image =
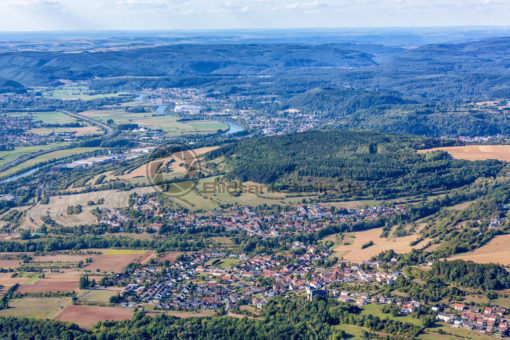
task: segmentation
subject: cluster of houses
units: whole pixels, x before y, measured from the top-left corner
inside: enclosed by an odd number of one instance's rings
[[[154,194],[145,194],[138,197],[131,207],[131,209],[146,216],[148,223],[137,225],[138,231],[158,231],[165,223],[175,228],[183,228],[203,226],[224,227],[228,230],[245,231],[249,234],[265,237],[276,237],[294,232],[307,232],[312,233],[332,225],[339,225],[345,223],[352,223],[375,220],[383,216],[404,213],[407,209],[403,206],[389,207],[372,207],[360,209],[344,209],[340,211],[329,210],[318,204],[298,205],[293,209],[276,214],[259,209],[255,209],[248,206],[243,207],[235,206],[220,211],[216,210],[209,214],[203,214],[199,215],[178,210],[168,210],[158,201]],[[105,216],[101,219],[101,223],[123,228],[122,224],[116,219],[108,222],[109,211],[105,211]],[[129,216],[128,210],[122,215]]]
[[[165,103],[173,103],[173,112],[183,115],[196,115],[201,113],[205,107],[217,109],[229,106],[229,102],[222,98],[217,97],[211,94],[207,95],[201,90],[194,88],[162,88],[146,92],[147,95],[150,96],[151,100],[154,104],[161,105]],[[221,110],[214,110],[218,114],[224,113]]]
[[[114,276],[117,284],[124,287],[121,305],[127,307],[145,303],[152,304],[162,309],[187,310],[217,309],[223,307],[227,309],[243,304],[251,304],[261,309],[271,297],[284,296],[290,293],[305,295],[312,299],[318,296],[332,296],[346,302],[354,302],[362,306],[373,299],[367,296],[353,294],[331,288],[332,284],[376,281],[390,285],[401,273],[384,273],[376,270],[368,271],[360,269],[355,263],[349,268],[321,268],[316,265],[317,261],[327,259],[330,254],[326,251],[308,247],[306,253],[302,255],[289,254],[276,256],[264,255],[249,257],[244,254],[207,253],[201,252],[186,255],[186,259],[178,261],[166,267],[162,265],[148,265],[136,268],[128,268],[125,272]],[[377,303],[392,303],[394,300],[377,297]]]
[[[243,124],[248,130],[257,131],[264,135],[276,135],[307,131],[316,128],[326,122],[324,117],[317,115],[302,112],[296,109],[289,109],[275,114],[274,112],[261,109],[248,109],[244,110],[234,109],[236,103],[245,102],[268,103],[272,103],[279,98],[274,95],[253,95],[249,96],[241,95],[232,95],[227,98],[204,92],[199,89],[193,88],[162,88],[145,93],[151,97],[153,103],[157,104],[161,104],[170,102],[174,103],[174,112],[186,115],[195,115],[201,113],[205,115],[228,115],[232,118],[243,122]]]
[[[295,109],[289,109],[277,114],[270,112],[266,112],[263,110],[242,110],[236,113],[236,118],[242,121],[249,130],[259,131],[263,135],[281,135],[296,132],[303,132],[314,129],[321,125],[323,122],[322,118],[318,115],[307,114]],[[263,101],[264,99],[269,100],[273,98],[258,98],[257,100]]]
[[[508,135],[499,135],[499,134],[495,136],[474,136],[476,137],[461,136],[457,138],[459,141],[467,143],[478,143],[496,141],[502,141],[502,140],[506,141],[510,141],[510,136]]]
[[[128,139],[144,143],[155,143],[159,144],[172,141],[172,139],[168,137],[166,132],[162,130],[158,129],[153,129],[143,126],[145,127],[141,127],[131,130],[126,130],[122,132],[123,137],[130,138]]]
[[[6,93],[0,95],[0,103],[6,103],[14,101],[23,102],[29,101],[31,99],[30,96],[26,95],[26,94]]]
[[[490,306],[482,308],[478,307],[469,307],[461,303],[455,303],[450,306],[451,313],[446,313],[442,311],[440,306],[433,307],[434,310],[439,312],[436,317],[437,320],[451,325],[457,328],[466,328],[488,334],[498,334],[502,336],[508,336],[508,330],[509,320],[506,316],[508,311],[504,308],[499,306]]]
[[[333,290],[331,294],[339,299],[337,300],[347,303],[351,303],[355,304],[359,307],[362,307],[368,304],[389,305],[395,306],[399,307],[401,314],[409,314],[414,312],[423,306],[421,302],[413,300],[404,300],[400,298],[388,297],[383,296],[379,295],[371,295],[366,293],[362,293],[353,291],[353,292],[346,290],[336,291],[338,290]]]
[[[310,300],[327,296],[342,302],[356,305],[361,308],[369,304],[391,306],[403,315],[418,312],[424,305],[419,301],[380,295],[373,295],[348,289],[355,288],[359,282],[377,282],[389,285],[401,276],[400,272],[386,273],[378,270],[378,262],[366,262],[364,267],[353,263],[349,267],[337,268],[321,268],[315,263],[330,256],[326,251],[308,247],[305,254],[261,255],[250,257],[244,254],[231,254],[212,252],[201,252],[191,253],[171,264],[162,265],[164,257],[155,264],[148,264],[141,267],[130,267],[124,272],[115,276],[116,284],[124,287],[121,296],[121,307],[136,307],[143,304],[151,304],[159,309],[192,311],[226,309],[230,309],[236,306],[251,304],[257,308],[263,308],[271,298],[278,296],[300,295],[305,296]],[[488,334],[508,336],[508,328],[507,309],[498,306],[482,307],[469,307],[461,303],[455,303],[450,306],[437,305],[432,307],[438,321],[446,323],[454,327],[465,328]]]
[[[33,121],[30,115],[0,115],[0,147],[17,147],[41,145],[55,142],[64,141],[67,135],[54,134],[48,135],[41,135],[28,132],[33,128],[39,127],[40,123]]]
[[[505,220],[506,219],[499,216],[497,216],[490,221],[489,225],[489,229],[496,229],[500,227],[501,225]]]

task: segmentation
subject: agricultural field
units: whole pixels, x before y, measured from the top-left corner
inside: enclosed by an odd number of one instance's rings
[[[99,135],[103,134],[102,130],[94,126],[85,126],[83,127],[65,127],[49,128],[45,127],[41,128],[36,128],[29,130],[30,133],[39,134],[37,135],[45,136],[53,134],[65,133],[69,133],[74,132],[76,137],[90,136]]]
[[[25,222],[22,227],[32,229],[42,226],[43,222],[41,220],[41,216],[50,216],[58,223],[65,226],[73,226],[93,223],[97,222],[97,218],[90,212],[96,207],[112,209],[116,208],[127,207],[128,203],[129,197],[133,192],[142,193],[152,192],[155,190],[150,187],[140,188],[129,191],[125,191],[109,190],[70,195],[56,196],[51,197],[48,205],[38,203],[38,204],[27,210]],[[68,215],[67,210],[68,206],[76,206],[80,205],[84,208],[81,214]],[[90,201],[96,202],[100,199],[104,199],[104,204],[100,205],[89,206],[86,204]]]
[[[36,280],[28,281],[20,285],[18,289],[19,293],[39,293],[54,292],[52,293],[61,292],[72,292],[78,290],[78,284],[81,273],[73,270],[73,271],[50,272],[46,273],[44,278],[40,278]]]
[[[56,317],[67,307],[71,306],[72,301],[70,297],[63,297],[37,298],[25,297],[27,298],[16,299],[9,301],[10,308],[2,310],[0,310],[0,316],[27,317],[41,319],[52,319]]]
[[[245,185],[251,185],[255,190],[244,190],[241,194],[232,193],[236,191],[234,183],[229,183],[225,185],[215,185],[217,177],[210,177],[199,181],[197,187],[193,190],[180,197],[170,198],[178,205],[191,210],[210,210],[218,208],[222,205],[227,204],[233,204],[255,206],[266,204],[267,205],[286,205],[299,203],[305,198],[311,198],[305,194],[294,195],[278,192],[266,192],[265,189],[256,183],[248,182],[242,183]]]
[[[23,156],[33,153],[58,147],[63,147],[69,145],[69,143],[65,142],[63,143],[58,143],[47,145],[43,145],[24,147],[20,147],[13,150],[7,151],[0,151],[0,166],[15,160]]]
[[[371,257],[375,256],[384,251],[393,250],[397,253],[405,253],[409,252],[414,248],[419,248],[425,244],[423,241],[414,246],[409,244],[420,236],[415,235],[400,237],[381,238],[382,228],[377,228],[364,231],[343,234],[345,235],[341,240],[338,235],[334,235],[330,236],[325,239],[335,243],[334,250],[334,256],[344,260],[356,263],[360,263],[363,261],[368,261]],[[370,242],[371,240],[374,244],[363,249],[362,246]]]
[[[496,263],[507,266],[510,266],[510,250],[509,246],[510,242],[510,235],[500,235],[495,237],[485,245],[479,248],[472,252],[453,257],[452,260],[459,259],[467,261],[472,261],[478,263]]]
[[[461,159],[473,161],[480,160],[494,159],[502,161],[510,162],[510,145],[469,145],[465,146],[461,146],[443,147],[435,148],[424,150],[420,150],[421,153],[424,153],[436,151],[444,151],[449,153],[453,158],[457,159]]]
[[[195,312],[175,311],[169,311],[165,313],[168,315],[173,316],[181,318],[203,317],[208,317],[214,315],[214,311],[208,310],[203,310],[205,311],[197,312],[199,313]]]
[[[85,261],[91,254],[82,253],[80,254],[71,254],[61,253],[63,254],[58,254],[38,255],[32,257],[32,263],[43,263],[47,264],[58,263],[77,263],[81,261]]]
[[[118,321],[131,319],[133,313],[132,309],[113,307],[87,306],[83,305],[72,305],[64,309],[61,313],[56,316],[56,320],[72,322],[77,324],[82,327],[87,328],[92,326],[98,322],[107,320],[114,321]]]
[[[67,115],[62,112],[56,111],[45,111],[41,112],[17,112],[9,113],[10,116],[25,116],[30,115],[34,121],[39,121],[45,124],[65,124],[76,123],[77,119],[74,118]]]
[[[23,284],[29,281],[31,279],[28,277],[19,276],[13,277],[12,273],[0,273],[0,285],[2,285],[7,289],[11,287],[16,284]]]
[[[0,268],[7,269],[13,269],[18,267],[22,262],[22,260],[18,258],[13,257],[15,256],[8,254],[4,254],[0,255]]]
[[[144,251],[142,254],[137,251],[125,254],[113,255],[107,255],[103,254],[98,256],[92,256],[93,262],[84,267],[84,269],[93,272],[120,272],[126,268],[130,263],[135,262],[142,263],[146,259],[155,253],[152,251]]]
[[[80,154],[84,154],[86,153],[95,151],[101,149],[96,147],[82,147],[78,148],[60,150],[48,153],[35,157],[5,171],[0,173],[0,177],[7,176],[15,173],[22,170],[35,166],[40,163],[59,159]],[[55,148],[55,145],[51,146]]]
[[[69,100],[83,100],[85,101],[98,99],[118,97],[128,95],[128,93],[123,92],[99,94],[94,91],[90,90],[85,86],[65,86],[53,90],[49,90],[42,92],[43,97],[50,99]]]
[[[146,254],[147,251],[145,250],[133,249],[109,249],[102,251],[103,255],[141,255]]]
[[[79,301],[86,304],[89,303],[99,303],[108,304],[110,300],[109,301],[110,297],[117,295],[120,292],[115,290],[100,289],[97,289],[93,290],[88,290],[84,291],[81,295],[78,295],[78,301]]]
[[[7,261],[16,272],[6,273],[0,273],[0,284],[7,289],[15,284],[19,285],[17,292],[22,293],[44,293],[75,292],[79,293],[80,301],[89,302],[107,303],[109,298],[117,293],[116,289],[84,291],[78,289],[80,277],[85,273],[89,274],[89,278],[98,281],[103,277],[98,272],[119,272],[123,270],[132,262],[143,263],[156,256],[155,252],[150,250],[108,249],[101,250],[95,249],[88,251],[83,251],[76,253],[56,253],[33,256],[28,264],[16,263],[11,260],[2,260],[3,262]],[[23,266],[38,268],[41,272],[23,272]]]
[[[132,123],[137,124],[141,127],[145,127],[153,129],[160,129],[166,132],[168,136],[180,136],[194,134],[209,134],[218,132],[218,130],[228,130],[228,125],[214,121],[208,121],[204,120],[196,121],[190,121],[180,122],[178,117],[163,115],[159,115],[152,113],[132,113],[121,110],[93,110],[89,111],[86,111],[81,114],[90,118],[101,121],[105,123],[111,118],[116,124],[121,124]]]
[[[55,280],[49,280],[41,279],[34,283],[30,283],[20,285],[17,291],[21,293],[46,293],[69,292],[78,291],[78,280],[69,280],[65,281]]]

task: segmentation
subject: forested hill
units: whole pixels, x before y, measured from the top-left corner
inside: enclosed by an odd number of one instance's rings
[[[321,186],[325,183],[332,186],[339,185],[347,181],[354,181],[364,188],[355,195],[367,197],[392,197],[404,195],[425,193],[440,189],[450,189],[468,184],[480,177],[494,176],[502,169],[503,163],[496,161],[481,161],[473,162],[451,159],[448,154],[441,152],[420,155],[415,149],[421,147],[438,145],[441,141],[410,136],[400,136],[370,131],[313,131],[288,135],[254,138],[226,146],[212,152],[207,157],[212,158],[225,157],[227,176],[232,179],[276,185],[290,190],[294,190],[311,185]]]
[[[453,136],[482,136],[504,134],[510,129],[510,123],[505,115],[498,115],[488,112],[478,112],[474,113],[467,110],[459,110],[452,106],[441,104],[440,102],[430,103],[407,96],[395,91],[379,90],[362,90],[347,88],[316,88],[281,101],[283,102],[273,110],[282,112],[288,109],[297,109],[305,113],[318,116],[328,120],[328,127],[332,128],[353,129],[373,129],[393,133],[423,135],[432,137]],[[501,89],[500,93],[504,96],[505,90]]]
[[[26,90],[24,86],[18,82],[6,79],[0,78],[0,93],[22,93],[26,92]]]
[[[375,44],[295,44],[276,43],[256,44],[182,44],[115,51],[68,53],[62,52],[0,52],[0,77],[17,81],[26,86],[56,84],[59,79],[80,80],[92,80],[98,77],[154,76],[161,77],[150,81],[145,80],[144,86],[157,88],[171,84],[177,85],[175,78],[189,77],[187,85],[203,84],[205,76],[213,75],[218,78],[206,80],[215,86],[234,85],[247,88],[244,83],[261,90],[276,86],[285,91],[308,89],[318,86],[324,87],[338,87],[348,85],[361,89],[395,91],[418,98],[486,98],[508,93],[510,74],[510,37],[470,42],[426,45],[415,49],[391,48]],[[97,86],[112,85],[98,80]],[[125,79],[116,85],[127,83]]]
[[[398,104],[403,104],[413,102],[408,100],[403,99],[399,93],[384,91],[375,92],[373,91],[365,91],[349,89],[335,89],[329,88],[323,89],[317,88],[291,98],[284,103],[282,109],[293,108],[298,108],[304,112],[328,116],[334,118],[343,117],[354,113],[359,110],[372,108],[373,110],[382,109],[386,106]]]
[[[26,85],[33,85],[53,83],[59,79],[90,80],[96,77],[141,76],[168,76],[184,74],[261,75],[269,75],[288,70],[304,68],[353,68],[376,65],[371,54],[353,48],[356,45],[342,44],[320,45],[280,44],[200,45],[184,44],[159,47],[145,48],[120,51],[70,53],[48,52],[20,52],[0,53],[0,76],[21,82]],[[381,51],[387,50],[381,47]]]

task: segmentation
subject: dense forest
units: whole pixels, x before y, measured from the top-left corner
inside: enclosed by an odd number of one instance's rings
[[[463,107],[463,103],[457,98],[448,103],[428,103],[424,101],[404,97],[401,93],[393,91],[356,90],[348,88],[316,88],[283,100],[281,104],[270,107],[274,114],[290,109],[296,109],[305,113],[318,116],[326,120],[328,128],[351,129],[374,129],[394,133],[424,135],[431,137],[454,136],[480,136],[506,134],[510,128],[508,119],[504,114],[496,115],[492,113],[479,111],[471,112]]]
[[[293,108],[297,108],[306,113],[310,113],[322,115],[333,118],[344,117],[357,112],[358,110],[372,108],[375,110],[385,106],[397,104],[404,104],[408,102],[398,93],[384,92],[364,91],[349,89],[338,89],[328,88],[326,89],[314,89],[293,97],[286,101],[281,109]]]
[[[297,191],[325,191],[347,196],[389,198],[401,195],[418,194],[440,189],[450,189],[474,182],[477,178],[495,176],[505,166],[501,162],[489,160],[473,162],[451,159],[447,153],[439,152],[420,154],[415,151],[416,147],[435,146],[440,141],[408,136],[399,136],[370,131],[313,131],[287,135],[256,138],[228,145],[209,153],[208,158],[226,157],[227,176],[231,179],[256,182],[271,185],[280,190]],[[346,183],[355,183],[356,190],[344,190]]]
[[[510,289],[510,273],[502,266],[495,264],[479,264],[472,262],[468,262],[457,260],[456,261],[438,262],[434,264],[429,274],[432,279],[438,279],[457,284],[464,287],[475,288],[481,288],[485,290],[493,289],[494,290]]]

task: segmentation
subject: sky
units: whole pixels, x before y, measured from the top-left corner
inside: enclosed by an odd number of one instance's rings
[[[189,30],[287,28],[337,28],[368,27],[479,26],[495,25],[506,26],[510,25],[510,0],[291,0],[287,1],[283,0],[0,0],[0,31],[101,30]]]

